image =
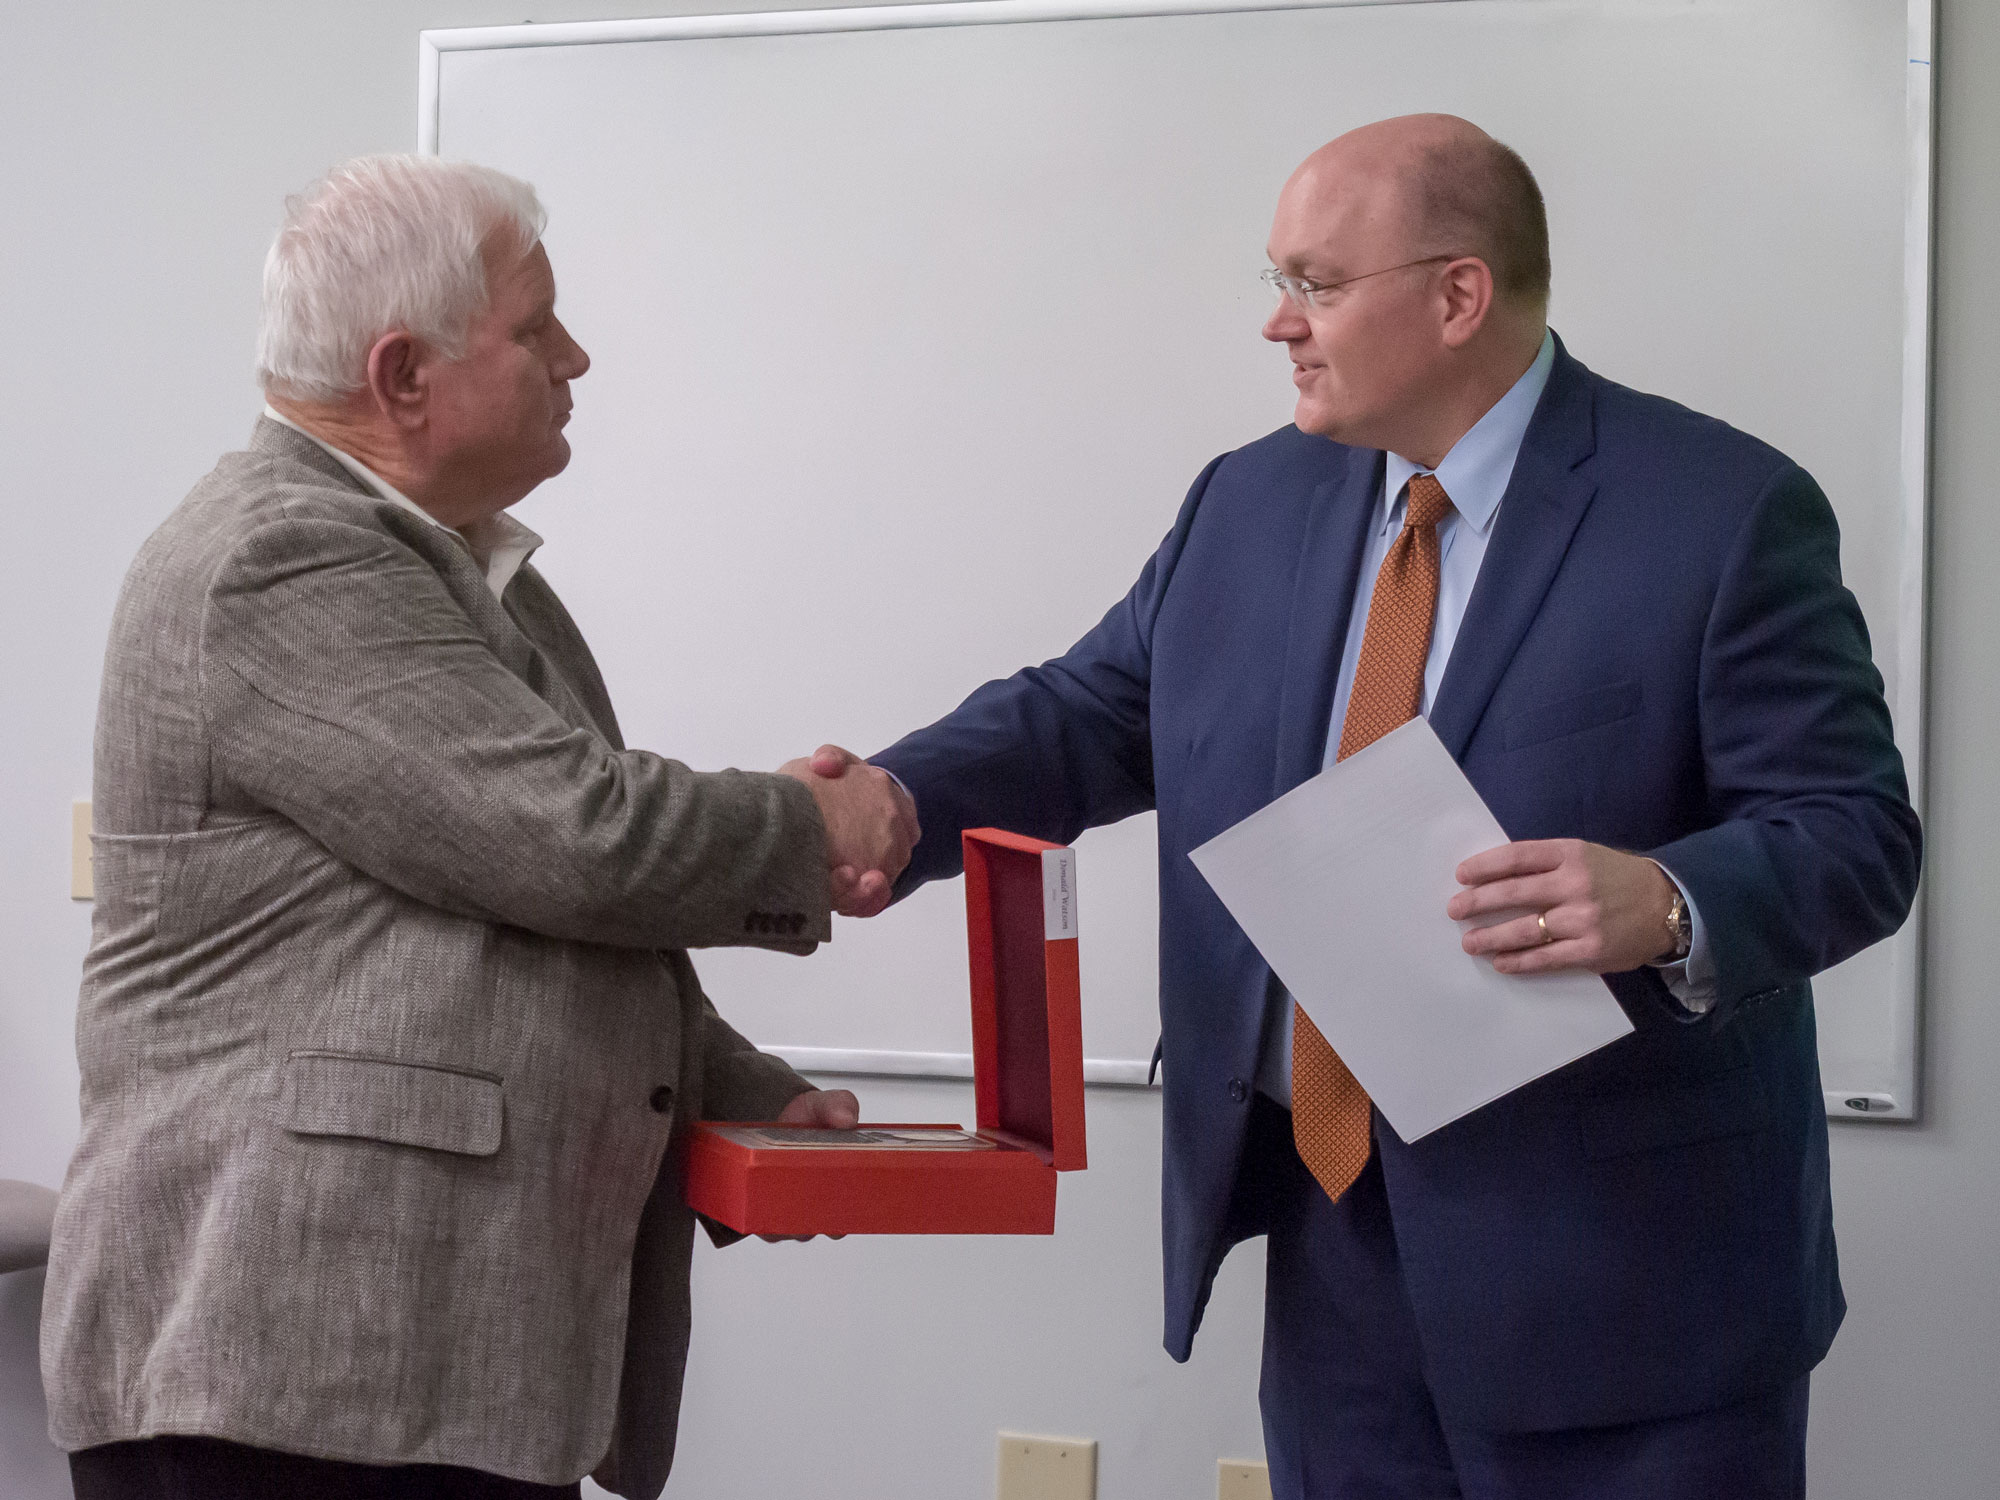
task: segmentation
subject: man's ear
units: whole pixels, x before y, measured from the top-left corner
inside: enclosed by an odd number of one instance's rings
[[[1480,258],[1468,256],[1451,261],[1444,269],[1441,279],[1443,310],[1442,338],[1448,348],[1459,348],[1471,341],[1487,320],[1494,302],[1494,282],[1490,268]]]
[[[415,336],[404,330],[394,330],[381,336],[369,351],[367,367],[368,390],[378,410],[401,430],[413,430],[422,426],[426,416],[427,394],[426,366],[428,350]]]

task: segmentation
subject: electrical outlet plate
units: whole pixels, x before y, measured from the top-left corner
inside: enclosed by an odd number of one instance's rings
[[[1002,1432],[998,1435],[998,1469],[997,1500],[1095,1500],[1097,1442]]]
[[[1241,1460],[1221,1460],[1218,1465],[1217,1500],[1271,1500],[1272,1494],[1267,1463]]]
[[[72,815],[72,872],[71,896],[74,900],[89,901],[94,899],[94,886],[91,837],[92,822],[90,801],[73,802]]]

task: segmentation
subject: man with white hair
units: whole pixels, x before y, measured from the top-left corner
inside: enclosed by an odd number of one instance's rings
[[[685,949],[735,943],[804,954],[830,936],[830,913],[879,910],[917,835],[911,811],[885,775],[703,773],[623,744],[602,680],[574,623],[528,559],[539,540],[506,509],[566,465],[570,387],[589,361],[560,321],[533,189],[491,170],[407,156],[351,161],[294,201],[266,265],[259,371],[270,402],[247,451],[228,455],[144,545],[112,620],[96,743],[96,921],[78,1010],[83,1132],[59,1206],[45,1305],[43,1358],[52,1424],[82,1497],[574,1497],[585,1472],[627,1497],[658,1494],[671,1459],[687,1336],[692,1227],[675,1166],[676,1125],[704,1116],[851,1126],[854,1096],[820,1092],[729,1029],[704,997]]]

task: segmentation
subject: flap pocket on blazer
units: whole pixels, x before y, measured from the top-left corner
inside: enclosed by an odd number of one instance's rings
[[[503,1099],[501,1080],[493,1075],[336,1052],[296,1050],[287,1058],[281,1108],[284,1127],[295,1134],[362,1138],[474,1156],[497,1153],[502,1139]]]
[[[1504,747],[1512,750],[1610,723],[1637,713],[1641,702],[1641,685],[1636,682],[1626,682],[1592,690],[1512,714],[1505,720]]]
[[[1754,1068],[1737,1067],[1701,1082],[1617,1098],[1603,1099],[1584,1105],[1581,1117],[1585,1155],[1594,1159],[1608,1159],[1753,1132],[1764,1124],[1764,1111]]]

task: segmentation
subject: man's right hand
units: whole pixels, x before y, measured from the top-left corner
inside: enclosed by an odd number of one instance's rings
[[[803,782],[813,793],[826,827],[833,909],[848,917],[870,917],[888,906],[894,882],[906,866],[920,833],[914,806],[894,778],[836,746],[827,745],[811,756],[786,763],[778,770]]]

